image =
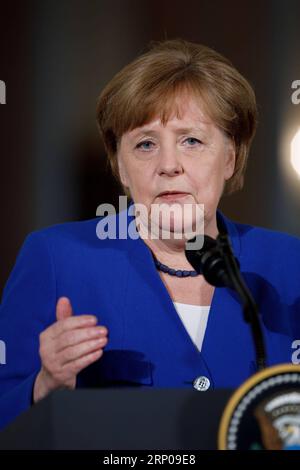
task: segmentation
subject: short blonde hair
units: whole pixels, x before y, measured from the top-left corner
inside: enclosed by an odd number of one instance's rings
[[[249,149],[256,130],[257,122],[257,108],[255,94],[250,84],[236,69],[229,60],[209,47],[179,39],[173,39],[160,42],[151,42],[148,50],[126,66],[113,77],[100,94],[97,105],[97,121],[113,174],[120,181],[117,158],[117,143],[124,133],[149,122],[158,115],[164,125],[167,122],[176,106],[176,97],[183,92],[187,91],[200,98],[213,122],[229,136],[233,139],[235,145],[236,159],[234,174],[226,183],[224,192],[228,194],[242,188]],[[177,116],[181,114],[176,110]]]

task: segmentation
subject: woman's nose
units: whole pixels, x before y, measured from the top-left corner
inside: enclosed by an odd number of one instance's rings
[[[161,175],[167,175],[171,176],[183,173],[182,163],[177,149],[171,147],[169,148],[162,148],[159,156],[158,173]]]

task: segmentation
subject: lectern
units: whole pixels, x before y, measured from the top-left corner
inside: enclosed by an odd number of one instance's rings
[[[93,450],[174,450],[211,450],[217,448],[217,435],[220,418],[232,391],[228,390],[219,390],[202,392],[192,389],[151,389],[153,390],[125,388],[119,389],[80,389],[73,391],[56,391],[24,413],[0,433],[0,450]]]

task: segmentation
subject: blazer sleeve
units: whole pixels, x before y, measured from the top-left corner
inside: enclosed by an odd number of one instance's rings
[[[39,334],[46,328],[55,321],[56,292],[55,277],[55,268],[46,236],[42,231],[37,231],[28,235],[20,250],[13,268],[4,288],[0,308],[0,339],[1,343],[0,372],[0,430],[4,427],[21,413],[32,405],[32,398],[33,384],[41,366],[39,354]]]

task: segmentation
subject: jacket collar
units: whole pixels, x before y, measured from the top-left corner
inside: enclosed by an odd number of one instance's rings
[[[226,231],[228,235],[231,242],[233,251],[236,257],[240,257],[241,253],[241,241],[239,232],[236,223],[232,221],[228,218],[219,210],[217,210],[217,220],[221,220],[226,229]]]

